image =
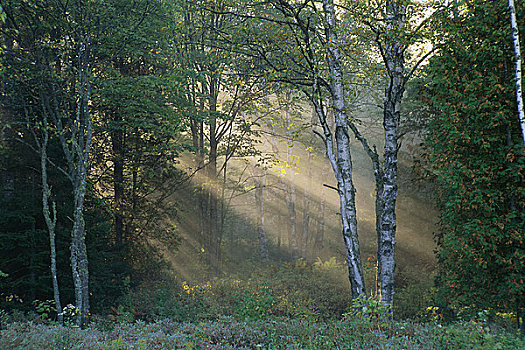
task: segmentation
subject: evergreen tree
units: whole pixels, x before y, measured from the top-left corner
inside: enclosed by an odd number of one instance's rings
[[[428,138],[429,158],[441,187],[440,200],[441,214],[440,229],[438,235],[441,295],[455,307],[471,305],[481,309],[491,308],[523,311],[525,291],[525,248],[524,244],[525,202],[525,160],[516,111],[512,73],[513,62],[508,11],[504,0],[488,2],[465,2],[452,16],[443,16],[440,21],[442,33],[447,42],[431,61],[429,68],[431,83],[428,93],[434,107],[439,110],[430,124]]]

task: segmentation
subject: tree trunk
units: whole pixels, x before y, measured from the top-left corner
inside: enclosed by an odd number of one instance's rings
[[[382,249],[381,230],[381,219],[383,208],[383,171],[375,145],[371,149],[367,140],[361,135],[355,124],[349,121],[348,124],[357,140],[362,144],[363,148],[371,160],[373,166],[376,194],[375,201],[376,228],[378,251],[379,253]],[[378,257],[375,290],[375,295],[379,297],[381,284],[380,281],[381,261]]]
[[[83,326],[86,320],[88,313],[88,304],[89,296],[85,294],[88,293],[88,277],[87,254],[85,242],[85,238],[86,234],[84,226],[83,209],[84,200],[86,188],[86,182],[82,172],[76,179],[74,187],[74,203],[75,207],[73,217],[73,223],[71,247],[71,264],[73,277],[73,281],[75,289],[75,301],[76,307],[79,312],[75,322],[76,326]]]
[[[321,105],[317,102],[315,107],[325,134],[324,139],[327,151],[327,155],[331,162],[338,185],[343,231],[343,237],[346,249],[347,261],[353,299],[365,296],[365,289],[357,229],[357,223],[355,203],[355,190],[352,179],[352,163],[346,113],[345,108],[345,96],[340,54],[338,46],[339,42],[336,30],[336,20],[333,0],[323,0],[323,5],[325,20],[325,35],[328,43],[326,47],[330,74],[330,89],[335,119],[336,154],[334,154],[332,136],[326,123],[326,117]],[[316,81],[313,88],[318,89]]]
[[[218,89],[217,85],[219,81],[213,76],[210,80],[209,89],[210,133],[209,137],[210,143],[209,157],[207,167],[207,172],[209,184],[210,184],[208,192],[208,223],[209,261],[213,271],[214,275],[218,275],[218,259],[219,253],[218,251],[220,248],[218,244],[219,239],[218,234],[218,192],[217,188],[218,184],[217,173],[217,154],[218,142],[216,132],[217,125],[216,120]]]
[[[111,137],[113,156],[113,162],[114,170],[113,168],[114,206],[114,220],[115,240],[119,251],[122,247],[124,236],[124,220],[123,216],[124,212],[124,133],[122,122],[122,119],[117,115],[114,119],[115,124],[111,133]]]
[[[285,199],[288,211],[288,219],[287,223],[288,231],[288,248],[294,260],[298,258],[297,228],[296,201],[296,189],[295,189],[293,169],[292,169],[288,178],[289,183],[285,183],[286,189],[286,194]]]
[[[266,169],[262,169],[262,174],[256,178],[255,198],[256,210],[257,229],[259,244],[259,250],[261,259],[265,261],[269,260],[267,239],[265,227],[265,208],[264,210],[265,190],[267,174]]]
[[[92,122],[89,111],[89,103],[91,91],[89,79],[90,74],[89,57],[89,40],[87,34],[82,30],[79,36],[78,59],[78,69],[77,114],[73,126],[72,139],[72,150],[70,150],[66,141],[62,137],[63,149],[70,153],[65,155],[68,160],[73,187],[74,205],[71,251],[71,262],[75,292],[75,302],[79,312],[74,323],[82,328],[87,322],[89,314],[89,282],[87,249],[85,241],[86,237],[85,225],[83,213],[85,195],[87,188],[88,165],[92,138]],[[80,1],[77,14],[81,24],[87,20],[86,16],[85,5]]]
[[[303,221],[303,232],[301,242],[301,257],[306,258],[307,252],[307,247],[310,236],[309,225],[310,227],[310,202],[311,204],[310,192],[309,192],[312,185],[312,150],[308,149],[307,162],[306,166],[307,170],[307,181],[304,193]]]
[[[515,69],[515,87],[516,97],[518,112],[518,116],[522,133],[522,137],[524,146],[525,146],[525,116],[523,99],[522,94],[522,87],[521,64],[521,55],[519,39],[519,31],[516,18],[516,12],[514,4],[514,0],[508,0],[508,5],[510,14],[512,33],[513,45],[514,49]]]
[[[317,230],[315,239],[314,244],[314,255],[319,256],[322,249],[324,245],[325,221],[326,199],[326,191],[324,187],[321,190],[317,213],[316,217],[317,225]],[[326,158],[323,157],[323,162],[321,176],[322,179],[328,178],[329,174],[329,163],[326,162]]]
[[[55,230],[56,226],[56,208],[55,203],[53,200],[51,206],[52,213],[50,210],[49,203],[51,192],[48,181],[47,164],[47,147],[49,138],[47,113],[44,110],[43,139],[40,145],[41,176],[42,184],[42,194],[43,214],[49,234],[50,246],[51,273],[54,299],[57,312],[57,320],[62,326],[63,322],[63,313],[60,298],[60,292],[57,273],[56,248],[56,244],[55,240],[56,234]]]
[[[50,245],[50,267],[52,282],[54,299],[57,313],[57,320],[59,324],[63,324],[63,313],[60,298],[60,292],[57,273],[56,250],[56,225],[57,219],[55,202],[51,200],[51,210],[49,205],[51,194],[51,189],[48,182],[48,172],[47,168],[48,158],[47,151],[49,139],[49,133],[48,112],[50,112],[49,97],[42,94],[40,97],[42,105],[43,123],[41,127],[42,137],[40,140],[34,131],[32,132],[37,146],[40,153],[41,179],[42,185],[42,205],[44,220],[48,229]],[[30,116],[26,115],[28,124]]]
[[[297,232],[296,194],[295,181],[295,174],[292,150],[293,145],[291,131],[292,124],[291,119],[290,111],[288,106],[291,99],[290,93],[288,91],[284,100],[284,110],[283,108],[284,116],[284,124],[286,128],[285,132],[288,140],[287,143],[287,162],[286,166],[289,170],[287,177],[288,183],[285,183],[286,189],[286,195],[285,199],[288,210],[288,245],[291,255],[294,260],[298,258],[299,252]]]
[[[395,262],[394,258],[396,223],[395,207],[397,196],[397,166],[398,144],[398,132],[401,102],[404,91],[404,65],[403,46],[401,33],[404,28],[406,8],[404,2],[399,0],[388,0],[386,6],[386,27],[384,51],[384,57],[388,75],[388,85],[385,90],[384,111],[384,120],[383,124],[385,135],[385,148],[384,152],[382,190],[379,194],[381,208],[379,236],[378,259],[378,265],[379,299],[390,309],[390,317],[392,317],[392,311],[394,292],[394,284]]]

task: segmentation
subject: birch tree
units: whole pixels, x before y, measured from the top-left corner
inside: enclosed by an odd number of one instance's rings
[[[324,140],[327,154],[333,169],[338,185],[343,231],[343,238],[345,242],[349,276],[352,286],[352,295],[354,299],[365,295],[365,289],[357,228],[357,216],[355,204],[355,189],[352,178],[352,159],[351,155],[348,125],[349,118],[346,114],[347,103],[345,99],[345,89],[343,81],[343,71],[341,65],[341,56],[338,45],[340,45],[337,31],[334,5],[332,0],[323,0],[325,35],[328,66],[330,75],[329,83],[331,96],[331,101],[335,119],[335,137],[336,155],[332,149],[332,138],[319,98],[315,103],[315,108],[324,132]],[[314,94],[318,96],[317,86],[314,86]],[[313,83],[318,84],[317,78]]]
[[[37,122],[25,123],[30,127],[36,127],[39,131],[32,130],[40,158],[43,213],[50,237],[51,257],[51,270],[54,294],[59,310],[60,300],[56,275],[56,250],[55,243],[56,215],[47,179],[49,160],[47,152],[49,138],[56,135],[63,152],[65,160],[65,168],[57,167],[68,179],[72,186],[73,204],[70,257],[75,292],[75,305],[78,311],[75,321],[76,326],[84,325],[89,313],[89,285],[87,252],[85,240],[86,235],[83,212],[87,185],[88,165],[92,134],[92,123],[89,112],[91,61],[89,25],[90,21],[89,12],[84,1],[78,0],[73,4],[58,2],[51,10],[46,8],[47,3],[40,3],[30,7],[20,6],[28,13],[27,17],[20,21],[20,28],[13,32],[12,42],[19,42],[19,51],[24,52],[24,61],[28,61],[26,71],[39,78],[34,80],[36,84],[26,87],[33,93],[30,97],[33,101],[27,102],[26,117],[35,111],[43,118]],[[41,29],[46,27],[54,20],[57,29],[43,35]],[[17,10],[17,4],[11,2],[8,9],[12,12]],[[34,21],[29,14],[37,14],[40,19]],[[11,18],[12,25],[16,25],[17,19]],[[63,34],[69,30],[69,35]]]
[[[64,98],[65,92],[62,87],[52,83],[48,86],[46,92],[50,96],[43,96],[43,113],[51,118],[63,152],[66,160],[66,168],[63,172],[67,177],[72,185],[73,199],[73,225],[71,233],[70,258],[74,286],[75,304],[77,311],[75,318],[75,325],[82,326],[87,322],[89,311],[89,283],[88,262],[84,216],[84,204],[87,188],[87,181],[89,170],[89,160],[93,131],[93,125],[90,113],[89,104],[91,96],[91,73],[93,68],[90,49],[90,35],[88,25],[91,19],[86,4],[80,0],[75,3],[72,20],[76,25],[71,28],[74,34],[68,43],[72,49],[72,61],[65,63],[72,68],[72,90],[76,93],[72,96],[76,109],[75,113],[70,110],[70,99]],[[62,11],[67,12],[68,8],[63,4]]]
[[[385,91],[383,124],[385,141],[385,147],[383,157],[382,177],[377,196],[379,200],[380,209],[378,227],[378,269],[377,274],[378,288],[377,292],[380,300],[392,310],[394,293],[394,281],[395,265],[394,252],[395,248],[396,218],[395,206],[397,197],[397,174],[398,134],[401,112],[401,104],[406,78],[404,74],[404,52],[406,48],[403,43],[402,34],[405,26],[406,16],[406,5],[405,0],[386,0],[386,26],[384,44],[382,51],[383,58],[387,69],[388,81]]]
[[[41,33],[35,34],[38,30],[29,33],[26,27],[18,27],[18,23],[13,20],[14,13],[18,14],[15,8],[16,4],[10,3],[6,5],[11,14],[11,21],[5,24],[3,35],[4,42],[2,46],[6,49],[7,54],[3,63],[11,69],[15,61],[19,64],[15,69],[19,69],[27,75],[24,77],[38,86],[23,86],[23,84],[11,84],[4,86],[6,92],[11,89],[15,90],[17,97],[11,96],[4,101],[5,105],[9,105],[14,110],[2,110],[7,114],[11,113],[15,115],[19,112],[25,119],[26,130],[33,136],[33,144],[26,143],[21,136],[19,140],[38,154],[40,171],[42,212],[47,229],[49,240],[50,269],[53,294],[57,315],[58,323],[63,324],[63,317],[57,270],[56,230],[57,218],[56,204],[52,197],[51,187],[48,178],[48,167],[51,162],[48,156],[48,149],[52,127],[49,121],[49,116],[46,112],[45,102],[49,92],[44,89],[53,78],[48,75],[45,62],[55,60],[54,54],[41,49],[33,49],[21,59],[17,60],[13,56],[15,45],[12,44],[16,41],[23,44],[33,45],[41,40]],[[29,20],[27,21],[40,29],[44,26],[43,23],[33,23]],[[29,10],[30,16],[38,13],[39,8]],[[4,78],[8,81],[12,73],[7,73]],[[57,39],[54,35],[50,35],[53,41]],[[14,186],[7,185],[9,189],[14,190]],[[0,11],[3,15],[3,10],[0,5]]]
[[[406,12],[409,3],[405,0],[390,0],[378,3],[378,7],[358,1],[343,5],[329,0],[293,2],[277,0],[270,2],[275,12],[264,15],[249,15],[274,27],[273,37],[257,42],[249,41],[250,53],[275,73],[271,77],[278,81],[287,82],[305,93],[311,102],[318,117],[327,154],[338,185],[344,239],[353,298],[364,294],[357,228],[357,215],[355,207],[355,190],[352,180],[352,159],[350,149],[350,133],[357,139],[371,160],[376,184],[376,227],[378,238],[378,256],[377,295],[391,310],[394,292],[393,286],[395,266],[394,256],[396,224],[395,207],[397,195],[397,154],[400,140],[399,127],[401,116],[401,103],[406,83],[417,68],[432,52],[431,50],[418,56],[409,71],[405,70],[405,55],[411,44],[418,41],[430,17],[412,21],[408,31],[407,27]],[[361,47],[362,42],[374,42],[374,36],[386,69],[386,83],[383,107],[383,120],[385,147],[382,157],[361,133],[355,122],[348,113],[352,104],[347,87],[353,83],[353,71],[344,78],[345,70],[357,71],[365,69],[364,65],[373,63],[352,52],[370,52],[369,46]],[[347,21],[344,30],[355,28],[350,36],[363,39],[358,41],[340,37],[342,31],[337,13]],[[332,111],[335,121],[335,128],[328,126],[326,114]],[[363,25],[368,25],[372,29],[371,36],[363,35]],[[276,52],[280,53],[280,59],[276,59]],[[343,17],[342,13],[349,14],[349,18]]]
[[[254,20],[254,24],[242,39],[242,53],[252,58],[253,64],[259,72],[264,72],[265,79],[281,84],[289,84],[306,96],[313,106],[323,133],[318,133],[323,140],[327,156],[338,185],[337,189],[340,199],[340,205],[343,240],[347,259],[348,273],[352,291],[352,298],[365,296],[365,290],[357,229],[357,222],[355,202],[355,190],[352,178],[352,159],[350,151],[350,143],[345,84],[336,15],[333,1],[327,0],[320,2],[309,0],[294,2],[282,0],[271,0],[264,9],[259,3],[245,2],[240,8],[244,11],[239,11],[238,7],[231,11],[242,18]],[[333,129],[328,125],[327,113],[333,113],[335,121]]]
[[[525,116],[523,99],[522,92],[522,72],[521,63],[522,63],[520,47],[520,40],[519,31],[516,18],[516,12],[514,2],[514,0],[508,0],[508,4],[510,15],[510,20],[512,32],[512,36],[514,52],[515,68],[515,90],[517,105],[518,113],[524,146],[525,146]]]

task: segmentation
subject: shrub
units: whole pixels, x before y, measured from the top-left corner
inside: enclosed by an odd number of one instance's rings
[[[516,350],[524,348],[525,344],[523,340],[511,334],[502,332],[491,333],[473,323],[458,323],[448,326],[439,326],[435,324],[419,324],[414,322],[392,323],[387,328],[370,330],[367,323],[355,318],[348,318],[344,320],[316,323],[303,320],[273,320],[239,321],[232,318],[222,318],[218,321],[205,321],[197,323],[177,322],[169,320],[161,320],[151,323],[139,322],[120,324],[109,330],[103,331],[93,328],[82,329],[38,324],[31,322],[9,324],[5,330],[0,331],[0,349],[179,349],[303,349],[307,350],[350,349],[404,349],[408,350],[421,349],[474,349],[484,350],[495,349]]]
[[[121,317],[131,313],[135,319],[150,321],[167,318],[177,321],[191,321],[216,320],[227,315],[242,320],[258,320],[270,317],[286,317],[307,319],[312,321],[338,318],[350,307],[350,292],[347,281],[338,281],[334,276],[339,275],[338,269],[344,268],[341,264],[332,259],[324,263],[308,264],[301,260],[294,264],[288,264],[281,266],[269,266],[255,271],[249,279],[218,278],[204,283],[192,285],[173,279],[166,279],[162,281],[145,283],[135,288],[124,298],[120,301],[120,306],[113,308],[112,318],[116,321],[124,321]]]
[[[434,297],[435,291],[434,284],[435,274],[424,269],[406,268],[397,275],[397,281],[402,287],[397,288],[394,301],[394,316],[398,319],[418,319],[426,317],[428,313],[427,307],[434,305]]]

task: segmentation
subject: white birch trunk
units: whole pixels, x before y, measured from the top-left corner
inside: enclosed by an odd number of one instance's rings
[[[519,32],[516,17],[516,12],[514,2],[514,0],[508,0],[508,5],[510,14],[512,33],[513,45],[514,49],[515,69],[515,87],[516,97],[518,112],[518,116],[520,124],[522,135],[523,143],[525,147],[525,116],[523,99],[522,92],[522,84],[521,61],[521,55],[519,39]]]
[[[343,237],[346,249],[347,261],[352,292],[352,298],[357,298],[365,296],[365,289],[357,229],[357,223],[355,201],[355,190],[352,179],[352,163],[347,123],[348,119],[345,109],[345,96],[340,54],[338,46],[339,42],[336,30],[336,20],[333,0],[323,0],[323,5],[325,20],[325,34],[327,41],[327,53],[330,75],[330,87],[335,120],[336,157],[330,153],[331,141],[325,136],[328,156],[330,160],[337,180],[343,229]],[[320,106],[316,106],[316,113],[322,113]],[[324,121],[326,125],[326,117]]]
[[[386,25],[384,57],[388,73],[388,84],[385,90],[384,111],[384,120],[383,124],[385,136],[385,148],[384,153],[382,191],[378,191],[380,196],[379,206],[381,204],[380,221],[376,223],[380,228],[378,242],[378,270],[379,298],[389,309],[392,316],[394,289],[395,261],[394,257],[396,225],[396,215],[395,208],[397,196],[397,175],[398,133],[401,102],[404,91],[404,65],[403,46],[401,34],[404,28],[406,7],[404,0],[387,0],[386,7]]]

